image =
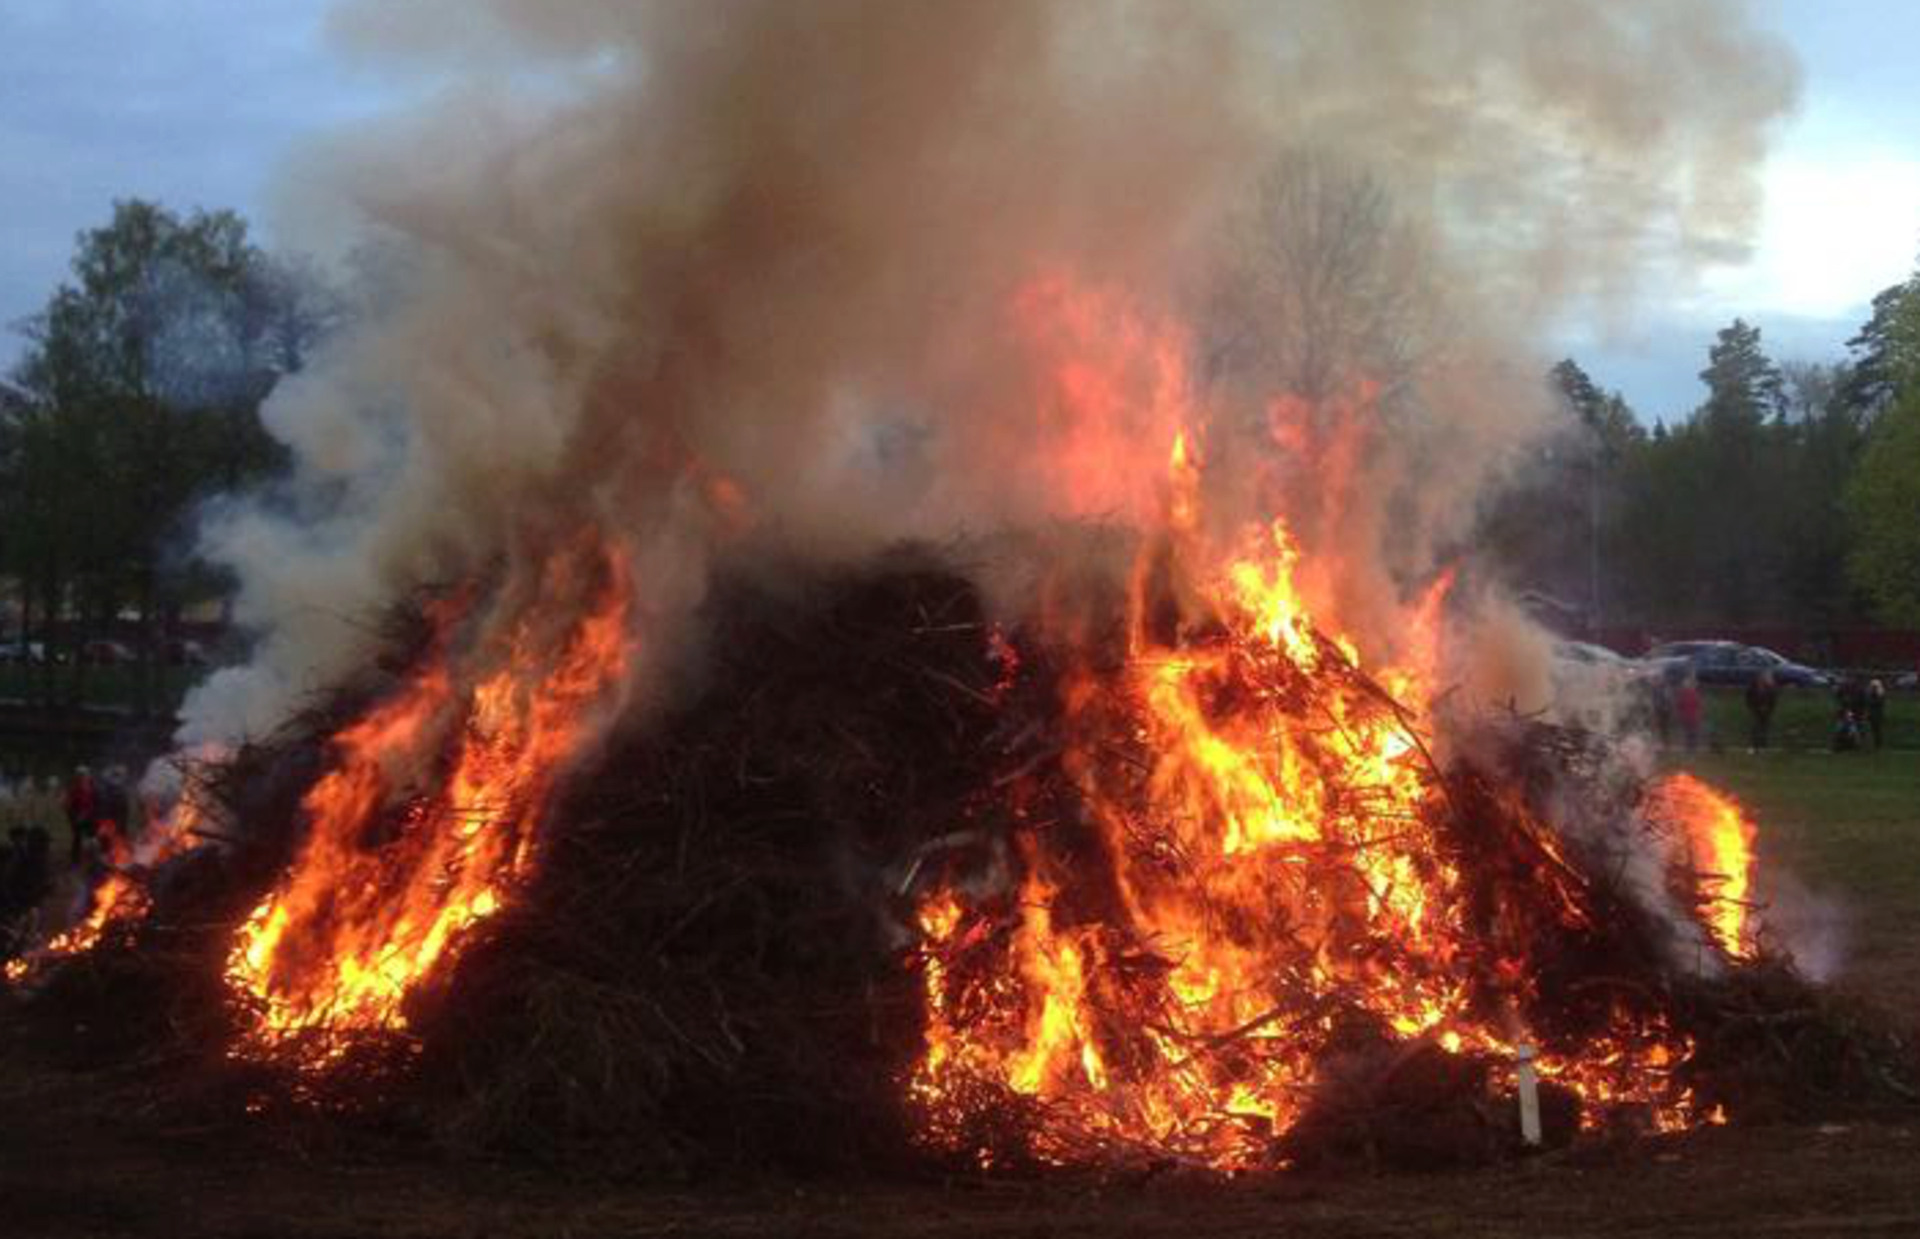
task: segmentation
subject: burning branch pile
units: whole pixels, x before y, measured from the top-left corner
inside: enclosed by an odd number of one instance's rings
[[[1418,579],[1549,412],[1507,332],[1554,319],[1552,298],[1632,291],[1632,270],[1724,251],[1748,195],[1743,167],[1792,90],[1722,4],[1629,19],[1579,6],[1576,64],[1504,0],[1430,20],[1416,5],[1155,5],[583,2],[492,5],[477,57],[471,17],[405,22],[405,57],[510,108],[496,125],[396,130],[340,188],[379,241],[362,314],[273,400],[293,466],[265,503],[216,504],[201,551],[240,580],[239,612],[261,628],[250,664],[217,672],[188,701],[184,734],[236,745],[52,935],[7,967],[9,985],[121,1054],[160,1055],[234,1112],[356,1111],[467,1143],[623,1147],[652,1169],[727,1161],[1250,1171],[1365,1156],[1491,1156],[1510,1145],[1517,1060],[1532,1052],[1550,1139],[1581,1126],[1687,1127],[1804,1096],[1871,1093],[1884,1059],[1777,960],[1754,902],[1752,829],[1736,805],[1687,779],[1648,783],[1586,737],[1443,713],[1447,582]],[[977,571],[897,543],[955,538],[988,530]],[[386,659],[338,623],[401,603]],[[319,680],[324,698],[266,742],[240,743]],[[437,572],[457,587],[408,605],[392,591]],[[1746,90],[1690,87],[1716,54]],[[459,151],[417,177],[401,150]],[[1294,147],[1254,198],[1247,171]]]
[[[1537,1050],[1548,1138],[1606,1124],[1665,1129],[1901,1091],[1890,1048],[1809,990],[1770,949],[1748,897],[1751,827],[1731,802],[1683,775],[1643,787],[1587,735],[1483,720],[1443,768],[1415,710],[1426,665],[1371,674],[1288,593],[1284,539],[1202,584],[1217,608],[1196,618],[1171,602],[1176,549],[1146,554],[1127,594],[1080,598],[1086,621],[1001,630],[966,577],[916,551],[859,571],[722,587],[709,602],[711,656],[675,711],[630,725],[564,782],[515,760],[546,714],[453,712],[430,759],[366,766],[363,739],[408,708],[444,661],[453,599],[428,606],[415,654],[378,690],[363,685],[276,742],[237,755],[207,817],[254,823],[239,847],[190,853],[92,953],[44,970],[42,1002],[145,1004],[157,1039],[219,1049],[199,1070],[249,1109],[344,1110],[410,1121],[457,1144],[561,1151],[589,1139],[655,1170],[739,1159],[810,1167],[939,1161],[989,1167],[1262,1169],[1369,1158],[1426,1164],[1482,1159],[1516,1148],[1514,1062],[1522,1044]],[[378,811],[353,832],[329,834],[331,796],[350,778],[394,781],[361,797]],[[449,810],[475,750],[491,754],[507,793]],[[585,675],[556,677],[570,717],[597,692]],[[470,841],[505,867],[442,851],[402,882],[410,859]],[[315,855],[337,852],[334,890],[314,886]],[[553,647],[574,653],[593,643],[590,623]],[[277,958],[258,946],[278,924]]]
[[[356,722],[328,740],[335,759],[300,802],[306,836],[284,879],[250,914],[233,947],[226,974],[251,1013],[246,1051],[296,1060],[317,1070],[348,1048],[357,1034],[404,1031],[406,995],[474,925],[497,913],[506,894],[529,873],[549,792],[626,665],[626,612],[630,590],[617,561],[600,560],[589,546],[555,560],[543,585],[558,605],[545,615],[575,616],[557,636],[531,614],[505,635],[481,634],[474,645],[487,670],[461,693],[447,645],[464,617],[461,598],[446,600],[432,620],[434,639],[413,674]]]
[[[1433,1143],[1459,1154],[1510,1129],[1493,1100],[1526,1045],[1569,1119],[1595,1125],[1625,1116],[1663,1130],[1723,1119],[1736,1100],[1718,1091],[1678,992],[1752,963],[1761,949],[1747,902],[1753,829],[1733,803],[1684,774],[1645,788],[1578,788],[1579,821],[1554,808],[1575,777],[1543,751],[1508,742],[1500,770],[1479,759],[1438,767],[1407,696],[1425,700],[1434,636],[1416,632],[1412,666],[1369,676],[1351,644],[1317,630],[1291,586],[1291,548],[1276,525],[1271,546],[1254,546],[1200,587],[1212,605],[1198,629],[1150,622],[1150,585],[1137,589],[1120,656],[1105,666],[1079,658],[1064,671],[1058,767],[1017,779],[1008,794],[1029,815],[1015,838],[1020,877],[983,893],[936,884],[920,905],[929,1043],[911,1084],[932,1142],[993,1164],[1175,1160],[1230,1171],[1311,1159],[1414,1069],[1441,1116]],[[1419,1139],[1423,1121],[1397,1112],[1398,1139]]]
[[[1295,579],[1301,556],[1283,519],[1230,528],[1211,500],[1180,332],[1066,280],[1042,280],[1016,307],[1044,357],[1045,459],[1080,519],[979,551],[1033,579],[1004,625],[992,621],[974,577],[924,549],[837,571],[736,562],[690,625],[708,645],[651,709],[628,709],[650,561],[591,516],[527,570],[427,597],[400,618],[393,656],[266,744],[240,750],[115,867],[76,926],[7,968],[11,981],[67,999],[138,1008],[163,1043],[218,1048],[218,1073],[254,1112],[294,1105],[413,1117],[449,1140],[558,1149],[585,1137],[617,1144],[656,1168],[736,1158],[807,1164],[923,1160],[988,1169],[1187,1167],[1236,1173],[1371,1156],[1415,1163],[1491,1157],[1517,1146],[1514,1093],[1527,1092],[1537,1138],[1566,1140],[1578,1126],[1674,1130],[1825,1096],[1902,1090],[1883,1045],[1832,1016],[1775,954],[1754,901],[1755,830],[1737,804],[1685,774],[1649,782],[1596,737],[1443,711],[1448,574],[1408,605],[1388,662],[1312,613]],[[746,497],[683,461],[730,528],[752,520]],[[1124,528],[1091,519],[1110,506],[1133,514]]]

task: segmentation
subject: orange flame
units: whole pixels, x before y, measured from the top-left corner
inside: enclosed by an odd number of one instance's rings
[[[630,588],[617,558],[577,556],[557,559],[549,569],[544,598],[569,597],[581,591],[580,577],[595,568],[608,580],[584,614],[557,643],[524,618],[505,643],[497,665],[464,690],[455,683],[443,632],[423,671],[333,740],[334,764],[302,801],[310,833],[292,868],[243,925],[227,965],[229,981],[253,1015],[249,1051],[284,1052],[312,1067],[336,1058],[363,1034],[405,1030],[404,1000],[411,989],[445,960],[474,925],[495,913],[532,868],[537,824],[557,778],[590,734],[593,715],[628,666]],[[451,769],[434,764],[451,742]],[[431,790],[412,793],[416,778]]]
[[[196,846],[203,816],[199,801],[190,795],[182,797],[164,817],[150,823],[137,839],[129,840],[115,832],[102,832],[110,868],[101,884],[93,891],[86,916],[30,952],[6,963],[3,976],[15,984],[25,983],[53,963],[92,951],[114,927],[131,924],[144,918],[153,906],[146,885],[146,872]]]
[[[1750,915],[1755,826],[1736,801],[1687,772],[1675,772],[1656,784],[1649,797],[1648,816],[1675,828],[1682,855],[1678,856],[1697,891],[1705,922],[1715,944],[1731,958],[1750,958],[1756,951],[1754,920]]]
[[[1214,643],[1142,647],[1118,674],[1083,671],[1066,690],[1072,746],[1062,759],[1094,820],[1091,848],[1110,865],[1118,912],[1091,910],[1066,857],[1031,845],[1018,918],[1010,930],[1011,971],[968,979],[968,943],[992,942],[950,890],[934,891],[923,906],[921,959],[929,1023],[910,1093],[926,1114],[928,1139],[954,1147],[982,1082],[1043,1102],[1045,1119],[1028,1150],[1043,1161],[1073,1162],[1119,1145],[1232,1170],[1262,1164],[1276,1136],[1300,1118],[1342,1009],[1353,1003],[1398,1039],[1430,1038],[1445,1049],[1511,1057],[1519,1040],[1510,1011],[1490,1012],[1474,1003],[1473,970],[1496,974],[1512,1000],[1524,996],[1529,979],[1502,961],[1503,948],[1518,958],[1524,943],[1488,942],[1470,919],[1459,875],[1431,825],[1441,794],[1410,719],[1362,689],[1341,641],[1322,639],[1291,581],[1292,544],[1278,524],[1249,539],[1206,588],[1228,634]],[[1595,1101],[1645,1103],[1663,1128],[1691,1122],[1691,1095],[1667,1085],[1692,1045],[1654,1018],[1596,1038],[1576,1051],[1542,1053],[1538,1070]],[[1443,580],[1416,611],[1434,623]],[[1401,683],[1432,683],[1425,667],[1400,671]],[[1566,894],[1564,916],[1577,925],[1581,908]],[[1126,746],[1138,759],[1115,761],[1107,754]],[[1557,859],[1556,845],[1542,833],[1542,852]]]
[[[970,1119],[1008,1095],[1038,1103],[1025,1152],[1043,1161],[1074,1163],[1123,1147],[1231,1170],[1270,1161],[1275,1138],[1299,1120],[1347,1015],[1359,1014],[1396,1039],[1429,1038],[1445,1049],[1509,1057],[1523,1037],[1515,1012],[1530,992],[1523,928],[1478,914],[1435,823],[1447,819],[1446,791],[1425,756],[1426,698],[1438,689],[1443,605],[1453,578],[1444,573],[1410,609],[1402,663],[1362,677],[1356,644],[1317,622],[1295,583],[1299,553],[1282,520],[1248,531],[1222,553],[1208,547],[1199,509],[1205,460],[1180,424],[1169,433],[1161,538],[1149,540],[1141,561],[1173,552],[1209,621],[1171,634],[1146,621],[1151,572],[1135,572],[1124,666],[1089,665],[1068,677],[1064,698],[1068,745],[1060,760],[1084,807],[1084,828],[1022,838],[1028,868],[1017,911],[967,903],[945,888],[925,894],[918,956],[927,1014],[925,1049],[908,1085],[932,1143],[992,1161],[997,1149]],[[1576,1045],[1544,1046],[1538,1070],[1594,1101],[1644,1103],[1663,1127],[1694,1122],[1691,1094],[1671,1082],[1693,1047],[1658,1017],[1639,1014]],[[1564,921],[1578,929],[1585,914],[1550,829],[1519,808]],[[1746,887],[1728,881],[1721,895],[1736,904]]]

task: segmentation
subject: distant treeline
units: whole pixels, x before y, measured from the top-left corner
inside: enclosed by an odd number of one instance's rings
[[[1701,374],[1708,398],[1679,424],[1645,423],[1617,392],[1602,390],[1573,359],[1560,362],[1549,376],[1566,421],[1484,516],[1483,541],[1514,581],[1566,602],[1594,628],[1634,626],[1670,633],[1768,625],[1814,631],[1866,626],[1920,628],[1920,275],[1881,292],[1842,362],[1776,364],[1764,351],[1759,330],[1738,319],[1718,333]]]
[[[152,202],[118,202],[107,225],[79,235],[69,277],[25,326],[30,347],[0,391],[0,584],[17,604],[17,625],[0,635],[0,661],[31,661],[35,671],[6,677],[41,705],[76,704],[99,697],[89,645],[123,645],[138,668],[128,706],[164,709],[185,607],[224,599],[232,583],[192,553],[194,518],[208,500],[258,487],[285,467],[284,451],[259,418],[263,400],[352,311],[347,297],[304,268],[267,254],[250,241],[245,221],[228,210],[177,215]],[[1670,633],[1768,625],[1811,632],[1870,626],[1920,628],[1920,275],[1881,292],[1841,362],[1779,365],[1764,352],[1759,330],[1737,319],[1718,334],[1702,372],[1708,398],[1679,424],[1649,423],[1569,359],[1547,376],[1564,418],[1483,512],[1477,542],[1512,583],[1561,600],[1589,630],[1634,628]],[[1353,253],[1387,252],[1385,207],[1375,186],[1301,179],[1357,240],[1320,254],[1325,276],[1372,286]],[[1393,311],[1368,304],[1347,309],[1390,345],[1400,324]],[[1293,369],[1287,381],[1310,391],[1314,375]]]

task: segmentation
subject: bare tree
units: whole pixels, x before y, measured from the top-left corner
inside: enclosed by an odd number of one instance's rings
[[[1283,153],[1257,181],[1244,207],[1231,218],[1223,263],[1211,299],[1205,357],[1208,379],[1293,395],[1313,408],[1326,408],[1364,381],[1389,394],[1407,385],[1431,339],[1426,252],[1416,230],[1396,216],[1388,191],[1378,180],[1327,155],[1298,149]]]

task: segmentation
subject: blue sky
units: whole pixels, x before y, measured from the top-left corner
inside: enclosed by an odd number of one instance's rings
[[[265,226],[272,185],[306,142],[392,104],[391,87],[335,54],[321,33],[328,0],[0,0],[0,326],[31,314],[61,277],[76,232],[104,221],[114,197],[149,196],[175,206],[233,206]],[[1777,358],[1821,360],[1839,356],[1874,293],[1908,274],[1920,247],[1920,74],[1911,69],[1912,50],[1920,46],[1920,5],[1900,0],[1757,0],[1758,13],[1799,51],[1805,72],[1803,100],[1767,170],[1768,214],[1751,264],[1716,273],[1704,288],[1654,296],[1632,331],[1606,339],[1571,328],[1565,342],[1603,385],[1622,388],[1645,418],[1679,416],[1699,400],[1698,373],[1714,331],[1738,313],[1758,323]],[[0,331],[0,367],[18,356],[19,337]]]
[[[0,0],[0,329],[37,310],[63,275],[77,232],[104,223],[116,198],[151,197],[177,209],[233,207],[259,226],[266,220],[271,185],[305,141],[380,110],[388,101],[380,82],[331,53],[322,34],[325,0]],[[0,331],[0,366],[16,359],[21,343],[11,331]]]

